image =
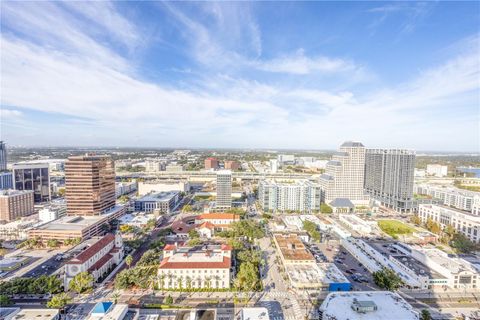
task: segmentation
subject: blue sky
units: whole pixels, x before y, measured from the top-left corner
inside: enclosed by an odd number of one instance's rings
[[[1,1],[1,138],[11,145],[46,146],[127,146],[334,149],[344,140],[360,140],[368,147],[407,148],[421,150],[469,151],[480,152],[480,8],[477,2],[126,2],[15,2]]]

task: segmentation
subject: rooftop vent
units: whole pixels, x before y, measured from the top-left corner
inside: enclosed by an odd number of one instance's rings
[[[376,305],[374,301],[359,301],[355,298],[354,298],[351,306],[352,310],[353,310],[359,313],[364,313],[376,311],[378,307]]]

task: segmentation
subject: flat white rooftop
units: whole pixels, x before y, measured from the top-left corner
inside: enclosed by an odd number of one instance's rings
[[[286,271],[290,277],[294,282],[299,283],[307,284],[310,286],[318,286],[327,285],[333,283],[349,283],[349,281],[333,263],[322,263],[320,264],[312,263],[310,264],[289,264],[285,265]]]
[[[323,319],[342,320],[384,320],[388,319],[403,320],[419,320],[418,313],[413,310],[412,306],[397,294],[392,292],[378,291],[365,291],[363,292],[335,292],[328,295],[320,307],[320,310],[323,314]],[[372,302],[376,305],[376,310],[363,312],[359,312],[352,309],[354,298],[359,302]]]
[[[268,320],[270,319],[267,308],[262,307],[254,307],[250,308],[243,308],[241,312],[241,320]]]

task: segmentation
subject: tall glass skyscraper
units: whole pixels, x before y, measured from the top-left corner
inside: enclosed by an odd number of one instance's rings
[[[51,196],[50,193],[50,188],[49,163],[21,162],[13,165],[13,182],[15,190],[30,190],[34,191],[34,200],[36,203],[40,202],[49,201]]]
[[[0,141],[0,172],[5,171],[7,168],[7,155],[6,144],[2,141]]]

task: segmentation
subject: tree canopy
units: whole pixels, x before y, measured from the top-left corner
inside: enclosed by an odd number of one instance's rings
[[[403,285],[403,281],[402,280],[393,270],[385,268],[381,270],[373,273],[373,277],[375,284],[379,286],[380,288],[392,291],[396,290]]]
[[[50,301],[48,301],[46,305],[47,305],[48,308],[56,309],[60,309],[64,308],[67,304],[71,302],[72,299],[70,297],[67,293],[61,293],[53,296]]]
[[[92,275],[85,271],[81,272],[74,276],[74,278],[70,281],[69,288],[71,290],[80,294],[91,290],[93,286],[94,278]]]

